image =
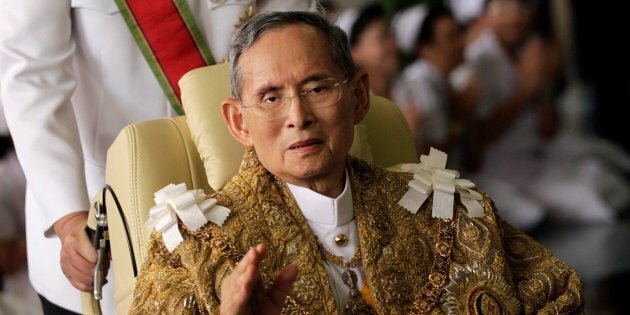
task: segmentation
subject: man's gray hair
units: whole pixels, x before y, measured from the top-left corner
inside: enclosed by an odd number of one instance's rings
[[[326,38],[328,43],[330,43],[332,56],[334,63],[339,66],[346,77],[351,79],[357,72],[357,68],[353,60],[349,50],[347,37],[344,31],[330,22],[322,12],[300,11],[279,11],[262,13],[255,16],[248,21],[240,28],[236,32],[232,37],[229,51],[230,73],[231,88],[233,96],[240,100],[241,86],[241,78],[238,64],[240,56],[256,42],[261,36],[270,31],[288,25],[303,24],[312,26],[320,31]],[[287,42],[286,45],[290,45],[293,43]]]

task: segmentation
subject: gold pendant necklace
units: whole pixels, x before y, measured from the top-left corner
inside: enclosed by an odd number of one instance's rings
[[[350,268],[355,268],[361,266],[361,253],[359,245],[356,249],[355,253],[351,259],[347,260],[345,258],[333,254],[328,251],[318,242],[318,246],[322,255],[323,255],[326,260],[344,269],[342,273],[342,280],[346,286],[350,287],[349,296],[349,301],[344,306],[344,313],[349,315],[360,314],[371,315],[376,313],[372,308],[363,298],[357,284],[358,279],[356,273]]]

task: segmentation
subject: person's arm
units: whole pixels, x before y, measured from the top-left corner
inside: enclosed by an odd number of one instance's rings
[[[545,49],[540,41],[533,39],[526,44],[518,60],[518,64],[519,82],[517,90],[507,99],[497,106],[495,111],[488,117],[482,119],[479,125],[481,129],[483,139],[486,143],[490,143],[494,141],[509,128],[520,115],[525,107],[533,102],[537,101],[546,95],[546,91],[549,79],[547,66],[548,62]]]
[[[17,154],[27,180],[29,190],[33,195],[42,220],[47,228],[40,232],[52,237],[57,231],[65,248],[62,252],[62,268],[74,286],[83,290],[90,289],[92,281],[91,275],[96,258],[96,252],[91,250],[84,230],[89,202],[85,180],[83,157],[75,114],[70,100],[76,85],[72,62],[75,46],[72,37],[72,25],[70,1],[1,0],[0,22],[0,95],[3,101],[8,126],[13,138]]]

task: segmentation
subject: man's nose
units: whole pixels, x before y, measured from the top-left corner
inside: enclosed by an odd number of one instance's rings
[[[308,117],[312,117],[312,108],[308,103],[304,101],[303,97],[299,94],[294,94],[291,96],[287,97],[286,114],[290,124],[297,126],[302,126],[306,124],[311,119]]]

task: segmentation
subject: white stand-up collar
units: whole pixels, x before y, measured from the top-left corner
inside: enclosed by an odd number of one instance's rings
[[[331,198],[307,188],[286,183],[292,193],[298,205],[307,221],[318,224],[337,227],[345,225],[349,223],[354,218],[354,214],[352,202],[352,194],[349,179],[346,173],[345,180],[345,187],[341,194],[336,198]]]

